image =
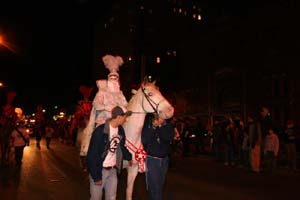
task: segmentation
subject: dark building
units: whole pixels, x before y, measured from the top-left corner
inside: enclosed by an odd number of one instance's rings
[[[296,9],[293,0],[283,2],[278,0],[270,2],[252,1],[239,2],[234,0],[224,1],[195,1],[167,0],[163,1],[153,0],[143,1],[114,1],[108,12],[95,23],[95,38],[93,78],[105,78],[108,72],[103,65],[101,57],[107,54],[117,54],[123,57],[125,64],[120,69],[122,89],[128,97],[131,89],[138,84],[145,75],[152,75],[157,79],[162,92],[176,105],[176,115],[198,115],[205,116],[209,119],[216,115],[224,115],[230,113],[244,119],[249,112],[259,112],[259,106],[266,105],[270,107],[273,119],[282,124],[289,118],[299,120],[299,111],[298,104],[299,98],[298,79],[297,75],[298,69],[293,68],[299,64],[296,53],[299,40],[294,24],[297,20]]]

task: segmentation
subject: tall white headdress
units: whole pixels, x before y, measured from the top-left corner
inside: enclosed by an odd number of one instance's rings
[[[122,57],[118,56],[106,55],[102,57],[103,62],[106,68],[109,69],[110,73],[108,74],[108,78],[111,79],[118,80],[119,78],[119,73],[118,75],[119,67],[123,65],[124,62],[123,61]]]

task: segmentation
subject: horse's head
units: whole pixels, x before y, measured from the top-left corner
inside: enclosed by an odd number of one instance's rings
[[[143,110],[147,113],[157,113],[160,117],[164,119],[168,119],[172,117],[174,113],[174,108],[161,93],[158,88],[155,84],[155,82],[149,82],[146,80],[144,80],[139,90],[142,92],[142,102]]]

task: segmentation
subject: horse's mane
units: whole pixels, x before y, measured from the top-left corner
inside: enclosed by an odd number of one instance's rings
[[[135,104],[141,95],[141,88],[139,88],[137,92],[136,90],[136,93],[132,95],[129,101],[127,106],[127,110],[131,110],[133,105]]]
[[[135,104],[139,99],[143,95],[142,90],[143,87],[152,87],[158,90],[159,91],[158,87],[153,83],[149,82],[145,83],[141,84],[141,85],[137,91],[135,91],[135,92],[131,97],[128,103],[127,108],[129,110],[131,110],[133,105],[135,105]]]

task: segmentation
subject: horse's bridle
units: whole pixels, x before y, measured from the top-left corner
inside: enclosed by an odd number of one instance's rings
[[[159,103],[154,102],[148,94],[146,94],[145,90],[145,86],[144,88],[143,86],[142,91],[144,95],[143,98],[144,96],[152,108],[154,112],[149,112],[145,110],[144,105],[144,97],[142,100],[142,107],[146,114],[147,113],[154,113],[158,114],[158,108],[159,104],[164,100],[163,98],[160,102],[159,100]]]

